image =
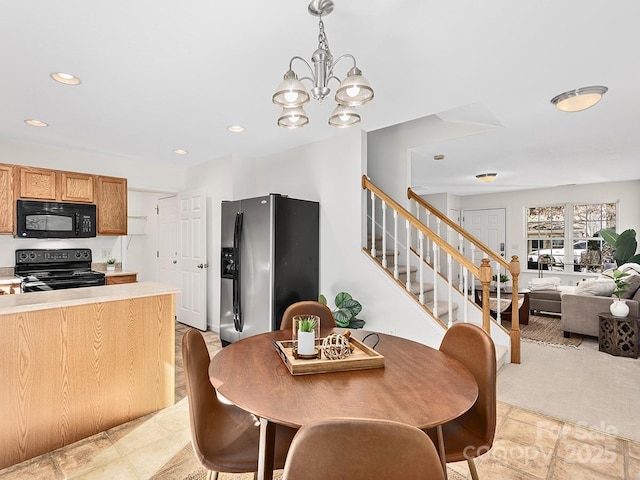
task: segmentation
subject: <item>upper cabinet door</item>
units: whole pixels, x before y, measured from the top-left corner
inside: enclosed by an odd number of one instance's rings
[[[14,198],[13,179],[13,166],[0,164],[0,233],[14,233],[14,221],[16,210]]]
[[[94,175],[71,172],[60,172],[61,182],[61,201],[94,203]]]
[[[103,235],[127,235],[127,179],[123,178],[100,176],[96,176],[97,198],[97,233]]]
[[[20,198],[48,200],[57,200],[56,170],[29,167],[19,167],[20,177],[18,196]]]

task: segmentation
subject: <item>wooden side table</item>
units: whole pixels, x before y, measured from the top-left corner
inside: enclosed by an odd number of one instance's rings
[[[639,349],[638,344],[640,340],[639,334],[640,326],[640,318],[635,316],[617,317],[608,312],[599,313],[599,350],[615,356],[631,357],[637,359],[639,355]]]

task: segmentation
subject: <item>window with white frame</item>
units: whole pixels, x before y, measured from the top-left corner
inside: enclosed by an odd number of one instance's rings
[[[597,204],[571,204],[527,207],[527,269],[550,270],[569,272],[578,271],[601,271],[603,264],[610,260],[611,253],[599,234],[602,229],[609,228],[616,229],[617,203],[601,203]]]

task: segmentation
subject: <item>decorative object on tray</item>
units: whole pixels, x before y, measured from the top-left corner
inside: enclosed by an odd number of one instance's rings
[[[348,338],[344,335],[336,333],[332,333],[325,338],[322,343],[322,353],[324,357],[330,360],[338,360],[346,358],[351,354],[351,347]]]
[[[363,328],[365,321],[361,319],[356,318],[358,314],[362,311],[362,305],[347,292],[341,292],[336,295],[334,302],[336,308],[332,312],[336,325],[343,328]],[[328,305],[326,297],[321,294],[317,300],[324,305]]]
[[[295,348],[295,355],[299,358],[315,358],[319,356],[320,350],[316,345],[316,339],[320,339],[320,318],[316,315],[297,315],[293,317],[292,332],[292,338]]]
[[[109,271],[113,271],[115,270],[115,266],[116,260],[115,258],[108,258],[106,261],[106,269]]]
[[[629,307],[626,303],[626,300],[622,298],[625,291],[630,287],[630,283],[625,280],[630,274],[617,269],[610,274],[604,273],[603,276],[612,279],[615,284],[615,289],[612,294],[616,297],[610,306],[610,310],[611,314],[617,317],[626,317],[629,313]]]

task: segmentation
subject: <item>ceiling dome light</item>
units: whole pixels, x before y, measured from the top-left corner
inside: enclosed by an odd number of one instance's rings
[[[476,175],[476,177],[480,182],[487,183],[493,182],[496,178],[497,177],[497,173],[482,173],[484,174],[480,174]]]
[[[245,131],[245,128],[239,125],[232,125],[227,127],[227,130],[232,133],[241,133]]]
[[[445,157],[446,156],[442,154],[438,154],[433,156],[434,160],[439,161],[439,160],[443,160]]]
[[[37,127],[45,127],[49,126],[49,124],[45,122],[33,119],[28,119],[23,121],[30,126]]]
[[[604,94],[608,91],[608,88],[604,86],[589,86],[562,93],[551,99],[551,103],[555,105],[559,110],[567,112],[577,112],[585,110],[593,106],[599,102]]]
[[[81,80],[77,77],[71,74],[60,72],[54,72],[49,75],[53,80],[66,85],[73,85],[73,86],[81,84]]]
[[[187,150],[181,149],[176,149],[172,152],[178,155],[187,155],[189,152]]]

